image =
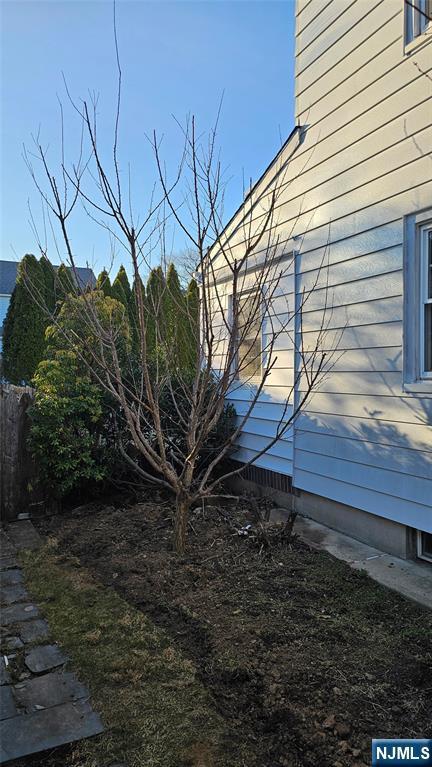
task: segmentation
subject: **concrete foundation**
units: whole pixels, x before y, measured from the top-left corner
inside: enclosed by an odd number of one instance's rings
[[[307,544],[316,549],[326,551],[333,556],[346,562],[352,569],[364,571],[373,579],[379,583],[432,610],[432,569],[428,564],[418,561],[411,561],[399,558],[367,545],[310,519],[303,517],[297,517],[294,530]]]
[[[276,504],[298,512],[302,516],[309,518],[373,547],[403,559],[414,559],[416,555],[416,530],[387,519],[335,501],[304,491],[295,489],[291,492],[284,492],[270,488],[242,478],[235,478],[232,483],[232,487],[237,492],[251,492],[258,496],[271,498]]]

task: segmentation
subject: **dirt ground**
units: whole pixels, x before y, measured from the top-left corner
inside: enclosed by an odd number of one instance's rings
[[[276,524],[267,531],[273,545],[266,548],[252,520],[250,508],[198,510],[192,513],[188,554],[180,561],[172,551],[171,503],[161,498],[126,506],[97,504],[41,520],[42,531],[58,539],[60,550],[79,559],[101,583],[111,587],[165,631],[193,664],[226,724],[229,737],[225,749],[233,755],[232,762],[250,767],[362,767],[370,764],[371,737],[428,737],[432,719],[432,614],[379,585],[326,554],[312,550],[295,538],[288,544]],[[248,524],[253,524],[246,535],[238,534]]]

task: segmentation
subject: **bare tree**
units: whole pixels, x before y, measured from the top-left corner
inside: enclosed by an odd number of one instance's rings
[[[163,314],[164,294],[157,297],[157,305],[139,289],[135,289],[133,318],[138,345],[135,354],[120,360],[117,327],[100,319],[96,303],[87,292],[80,295],[82,318],[86,331],[81,334],[61,327],[66,339],[91,369],[94,377],[117,405],[117,418],[124,419],[119,432],[119,446],[125,461],[132,467],[139,479],[170,491],[175,497],[175,546],[180,555],[185,550],[190,507],[200,500],[222,495],[227,481],[255,462],[285,436],[334,362],[334,352],[326,350],[325,340],[330,314],[325,268],[326,250],[311,285],[300,294],[295,289],[295,253],[289,231],[281,235],[281,205],[290,181],[289,160],[280,152],[270,189],[259,184],[246,194],[241,213],[226,228],[223,223],[224,183],[221,162],[216,149],[216,126],[207,137],[198,136],[194,117],[182,127],[183,150],[172,180],[167,176],[157,135],[150,140],[157,171],[149,208],[139,220],[131,198],[130,176],[123,178],[118,157],[121,80],[120,62],[117,54],[118,94],[111,159],[104,161],[99,145],[95,101],[70,102],[82,125],[83,140],[78,163],[68,168],[65,163],[63,117],[61,158],[57,175],[49,167],[47,152],[36,137],[34,152],[24,152],[30,172],[40,193],[53,231],[60,231],[59,257],[75,272],[76,266],[68,223],[80,202],[96,226],[102,226],[123,251],[136,285],[157,254],[161,264],[167,263],[167,230],[176,225],[196,257],[196,277],[199,284],[199,306],[178,299],[178,312],[194,332],[189,364],[182,368]],[[279,375],[279,386],[275,388],[279,411],[272,434],[252,457],[242,464],[227,463],[251,414]],[[222,443],[203,460],[202,455],[230,400],[240,388],[245,391],[247,403]],[[306,345],[302,328],[304,312],[316,290],[322,291],[320,320],[312,344]],[[284,373],[278,370],[278,349],[286,341],[296,362]],[[149,349],[149,323],[156,334],[156,343]],[[43,301],[35,290],[35,300]]]

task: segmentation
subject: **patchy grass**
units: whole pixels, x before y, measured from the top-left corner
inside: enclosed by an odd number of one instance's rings
[[[222,756],[225,724],[215,710],[211,698],[197,678],[194,665],[170,641],[166,633],[157,627],[143,614],[128,604],[113,590],[96,583],[75,558],[58,554],[56,543],[52,541],[39,552],[28,552],[21,558],[28,587],[49,622],[52,635],[70,656],[78,677],[89,686],[93,705],[102,718],[107,731],[102,735],[76,744],[55,764],[97,767],[120,761],[131,767],[197,767],[232,766],[234,762]]]

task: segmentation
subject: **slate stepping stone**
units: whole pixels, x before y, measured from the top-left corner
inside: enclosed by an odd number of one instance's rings
[[[16,554],[16,549],[3,531],[1,534],[1,556],[11,556]]]
[[[15,703],[14,697],[10,686],[4,686],[1,691],[0,698],[0,720],[8,719],[15,716],[19,713]]]
[[[32,678],[25,682],[15,685],[14,690],[14,694],[17,701],[28,713],[39,709],[37,707],[46,708],[68,702],[72,702],[84,698],[89,698],[89,691],[83,684],[78,681],[75,675],[71,672],[52,672],[39,677]]]
[[[20,603],[4,608],[1,613],[1,621],[3,626],[10,625],[24,621],[30,620],[40,615],[36,606],[28,603]]]
[[[4,567],[10,567],[11,565],[7,564],[10,559],[16,562],[15,566],[19,565],[16,560],[16,549],[2,530],[0,540],[1,545],[0,548],[0,564]]]
[[[16,568],[15,569],[11,569],[0,573],[0,586],[9,586],[21,583],[23,579],[22,571]]]
[[[15,555],[12,554],[10,555],[6,553],[2,554],[0,557],[0,570],[7,570],[11,568],[17,568],[18,562]]]
[[[10,651],[22,648],[24,645],[20,638],[15,636],[7,636],[1,639],[1,643],[3,649]]]
[[[37,619],[35,620],[27,621],[19,626],[19,633],[22,640],[24,643],[33,642],[42,639],[46,639],[49,635],[49,627],[47,622],[43,619]]]
[[[12,542],[18,550],[22,550],[29,549],[33,550],[39,548],[41,545],[41,538],[30,520],[22,520],[8,525],[7,530],[8,535]]]
[[[2,602],[8,604],[12,604],[16,602],[22,601],[29,598],[28,592],[22,584],[14,584],[12,585],[4,586],[2,585],[0,589],[0,598]]]
[[[68,659],[57,645],[42,645],[34,648],[27,653],[25,657],[25,664],[32,673],[41,673],[64,664]]]
[[[6,685],[10,683],[11,679],[5,663],[4,659],[1,655],[0,658],[0,685]]]
[[[86,701],[78,701],[74,703],[67,703],[28,714],[23,714],[9,719],[0,723],[0,763],[57,747],[64,744],[101,733],[103,728],[100,718]]]

